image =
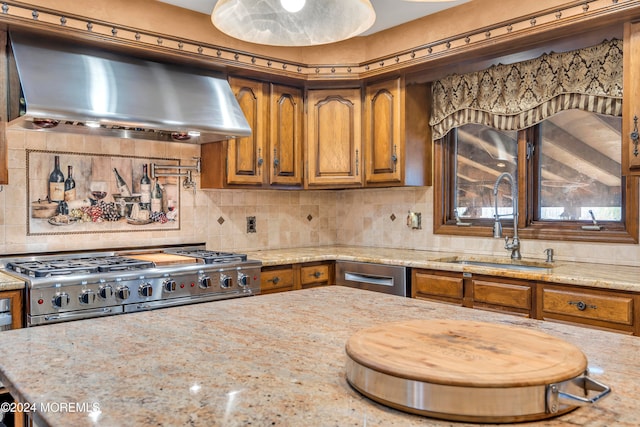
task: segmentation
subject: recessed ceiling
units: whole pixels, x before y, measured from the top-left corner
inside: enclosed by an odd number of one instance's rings
[[[376,12],[376,21],[370,29],[362,34],[367,35],[411,21],[437,12],[452,7],[465,3],[471,0],[461,0],[426,2],[407,1],[401,0],[370,0]],[[158,0],[158,1],[205,14],[210,15],[218,0]]]

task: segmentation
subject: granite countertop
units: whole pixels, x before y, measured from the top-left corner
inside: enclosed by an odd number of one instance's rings
[[[456,319],[494,322],[542,331],[578,346],[587,357],[593,378],[612,387],[611,395],[596,403],[553,419],[519,425],[562,426],[634,426],[640,423],[638,368],[639,339],[625,335],[405,298],[349,288],[333,286],[184,306],[3,332],[3,341],[0,347],[0,379],[18,400],[36,405],[35,420],[42,426],[120,426],[129,425],[214,426],[448,426],[452,423],[409,414],[388,408],[365,398],[349,386],[345,378],[345,342],[358,330],[379,324],[410,319]]]
[[[520,263],[543,267],[538,270],[515,270],[493,266],[462,265],[444,261],[459,257],[473,261],[484,261],[510,264],[511,260],[508,256],[496,257],[445,252],[439,252],[405,249],[381,248],[350,246],[320,246],[311,247],[256,251],[246,252],[250,258],[261,260],[264,266],[269,266],[331,260],[339,260],[378,263],[420,268],[500,276],[554,283],[569,284],[636,292],[640,292],[640,267],[575,262],[571,261],[555,261],[548,265],[544,260],[524,258]]]
[[[5,291],[13,290],[24,289],[26,283],[22,280],[18,279],[13,276],[4,273],[0,271],[0,292]]]
[[[510,263],[510,258],[460,254],[451,252],[441,252],[405,249],[382,248],[351,246],[319,246],[309,247],[251,251],[246,252],[249,257],[262,261],[263,266],[271,266],[320,261],[332,261],[339,260],[378,263],[457,272],[466,272],[548,282],[636,292],[640,292],[640,267],[575,262],[571,261],[556,261],[550,265],[539,259],[523,259],[522,262],[548,268],[534,271],[530,270],[514,270],[493,266],[462,265],[444,261],[459,257],[469,260]],[[24,282],[0,271],[0,291],[25,288]]]

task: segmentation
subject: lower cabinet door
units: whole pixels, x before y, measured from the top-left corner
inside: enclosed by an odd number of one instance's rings
[[[639,296],[619,292],[592,290],[550,285],[543,285],[538,288],[538,296],[541,319],[554,320],[586,325],[606,329],[612,329],[624,332],[633,333],[635,328],[634,315],[634,304]]]
[[[293,268],[290,266],[285,268],[269,269],[263,269],[261,273],[261,294],[266,294],[279,292],[290,291],[294,289],[294,279]]]
[[[460,274],[423,270],[414,269],[412,272],[411,292],[412,298],[434,300],[462,305],[464,294],[464,286],[463,279]]]

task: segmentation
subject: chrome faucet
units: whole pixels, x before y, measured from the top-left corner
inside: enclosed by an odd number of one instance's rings
[[[516,259],[518,260],[522,258],[520,251],[520,241],[518,235],[518,195],[517,186],[513,177],[510,173],[504,171],[497,179],[494,185],[493,191],[494,199],[494,208],[495,220],[493,230],[493,238],[502,238],[502,226],[500,220],[500,216],[498,213],[498,201],[497,203],[498,188],[501,181],[505,178],[510,182],[512,191],[513,219],[513,225],[514,233],[511,242],[509,242],[509,237],[505,237],[505,250],[511,250],[511,259]]]

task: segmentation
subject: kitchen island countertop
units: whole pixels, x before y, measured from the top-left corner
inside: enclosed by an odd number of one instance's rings
[[[640,341],[637,337],[393,296],[361,290],[334,286],[199,304],[3,332],[3,344],[0,348],[0,378],[19,401],[34,404],[36,420],[43,426],[143,426],[147,425],[192,426],[451,426],[450,422],[430,419],[393,410],[368,400],[350,387],[345,378],[345,342],[358,330],[379,324],[410,319],[456,319],[494,322],[542,331],[574,344],[586,354],[593,378],[612,387],[611,395],[595,404],[553,419],[519,425],[562,426],[634,426],[640,424],[640,410],[637,403]]]
[[[536,271],[530,270],[515,270],[497,266],[462,265],[443,261],[457,257],[463,257],[470,260],[507,263],[511,262],[507,254],[503,257],[475,255],[452,252],[441,252],[405,249],[383,248],[351,246],[320,246],[308,247],[253,251],[246,252],[249,257],[262,261],[263,266],[269,266],[320,261],[331,261],[338,260],[377,263],[456,272],[467,272],[487,275],[508,277],[554,283],[579,285],[605,289],[640,292],[640,267],[577,262],[573,261],[555,261],[549,265],[550,268]],[[524,257],[522,261],[545,266],[544,260]]]

